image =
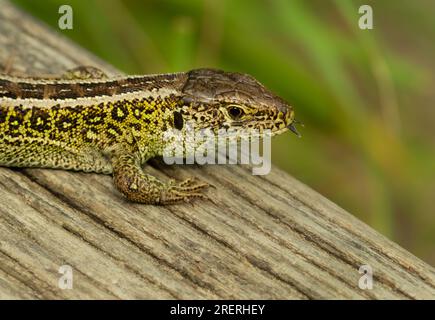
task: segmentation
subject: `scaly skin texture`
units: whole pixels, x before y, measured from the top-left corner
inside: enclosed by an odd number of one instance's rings
[[[294,121],[294,111],[283,100],[271,93],[250,76],[209,69],[199,69],[184,73],[109,79],[100,70],[90,67],[79,67],[65,73],[60,79],[35,79],[0,76],[0,165],[14,167],[42,167],[112,174],[115,187],[131,201],[152,204],[165,204],[205,197],[202,191],[208,184],[191,179],[181,182],[172,181],[165,183],[143,172],[141,165],[151,158],[162,154],[165,146],[164,133],[173,128],[184,130],[184,124],[192,120],[197,129],[209,128],[215,131],[223,128],[240,130],[250,128],[262,130],[269,129],[275,134],[291,129]]]

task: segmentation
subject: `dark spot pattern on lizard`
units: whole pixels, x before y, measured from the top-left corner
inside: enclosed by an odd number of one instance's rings
[[[162,155],[166,143],[163,138],[164,134],[173,128],[185,130],[187,121],[194,121],[196,131],[206,128],[216,131],[225,128],[235,129],[237,133],[245,128],[268,129],[277,134],[286,131],[294,121],[294,110],[284,101],[269,91],[251,76],[208,69],[199,69],[184,73],[142,76],[135,76],[107,79],[102,71],[92,67],[79,67],[66,72],[61,79],[44,79],[0,77],[0,165],[9,166],[58,168],[112,174],[115,187],[130,200],[150,204],[165,204],[205,197],[202,191],[208,184],[191,179],[180,182],[163,182],[143,171],[141,165],[152,157]]]

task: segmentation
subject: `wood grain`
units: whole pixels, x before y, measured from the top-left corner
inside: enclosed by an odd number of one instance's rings
[[[435,299],[435,270],[430,266],[375,231],[330,201],[274,166],[268,176],[253,176],[247,166],[166,166],[157,160],[144,169],[163,178],[184,178],[193,175],[216,186],[209,191],[215,203],[203,201],[164,207],[148,206],[126,202],[116,191],[109,176],[42,169],[15,170],[0,167],[0,298],[39,299],[135,299],[139,298],[174,299],[326,299]],[[62,73],[65,69],[80,65],[94,65],[114,75],[116,70],[4,1],[0,0],[0,61],[4,64],[12,58],[14,71],[29,74]],[[58,285],[60,265],[70,265],[75,273],[73,290],[61,290]],[[371,265],[374,275],[373,290],[363,290],[358,287],[360,265]]]

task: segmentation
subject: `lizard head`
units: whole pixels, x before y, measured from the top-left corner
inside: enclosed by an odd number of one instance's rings
[[[282,99],[271,92],[250,75],[226,72],[213,69],[198,69],[188,72],[182,91],[180,114],[175,117],[174,121],[192,121],[196,129],[210,128],[215,131],[222,129],[230,129],[236,133],[254,129],[260,134],[269,129],[272,135],[278,134],[290,130],[297,134],[294,125],[295,121],[293,108]]]

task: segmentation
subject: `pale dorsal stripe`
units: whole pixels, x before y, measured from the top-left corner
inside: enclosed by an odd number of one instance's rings
[[[187,76],[184,72],[176,74],[169,74],[121,77],[108,79],[77,80],[47,79],[35,79],[4,77],[0,77],[0,99],[4,99],[9,98],[19,100],[28,101],[32,99],[37,100],[48,100],[52,99],[61,100],[89,98],[98,97],[107,97],[131,93],[135,92],[138,96],[143,92],[149,92],[160,91],[163,95],[166,90],[181,89]]]
[[[158,80],[162,82],[171,82],[179,76],[186,74],[181,72],[179,73],[156,74],[140,75],[118,76],[108,78],[98,79],[92,79],[76,80],[57,78],[46,78],[18,77],[0,74],[0,80],[7,80],[13,82],[17,82],[31,84],[73,84],[77,83],[88,84],[96,84],[100,83],[103,84],[107,82],[116,81],[130,80],[137,79],[144,79],[146,83],[151,84]]]
[[[10,107],[19,106],[23,109],[35,107],[42,108],[50,108],[55,105],[59,105],[61,107],[70,107],[81,106],[85,107],[98,105],[102,103],[112,103],[123,100],[131,101],[132,99],[136,99],[140,100],[149,98],[154,100],[158,97],[163,99],[172,95],[179,95],[179,90],[168,88],[158,88],[160,89],[145,90],[128,93],[118,94],[110,96],[102,96],[86,97],[70,99],[56,99],[52,98],[48,99],[30,99],[0,98],[0,107]]]

